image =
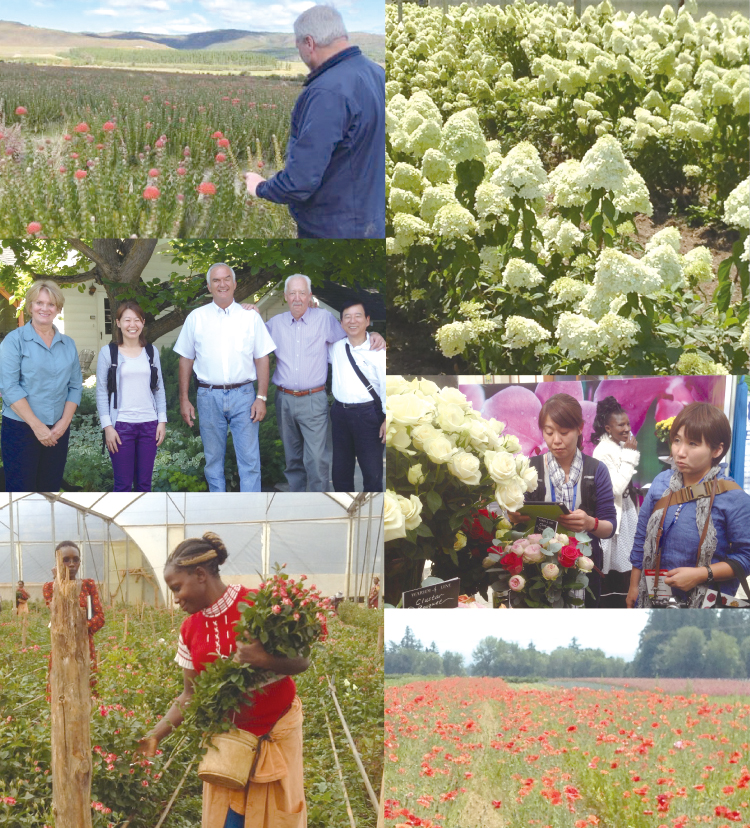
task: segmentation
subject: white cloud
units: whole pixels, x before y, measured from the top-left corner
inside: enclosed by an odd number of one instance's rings
[[[185,18],[165,22],[158,25],[153,25],[149,28],[149,32],[156,34],[172,35],[181,34],[191,34],[191,33],[211,30],[214,27],[204,16],[195,14]]]
[[[91,10],[87,13],[103,16],[119,17],[121,12],[111,8],[100,8]]]
[[[220,17],[222,21],[216,21],[216,26],[220,27],[222,23],[252,31],[262,30],[291,31],[294,20],[305,10],[316,4],[314,0],[286,0],[269,4],[257,3],[250,0],[201,0],[201,5],[209,12]]]

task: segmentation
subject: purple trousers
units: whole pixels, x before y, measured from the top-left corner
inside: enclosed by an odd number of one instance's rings
[[[152,487],[152,477],[157,448],[156,443],[156,435],[157,421],[140,423],[118,422],[114,426],[121,441],[116,454],[110,453],[113,467],[115,492],[150,492]]]

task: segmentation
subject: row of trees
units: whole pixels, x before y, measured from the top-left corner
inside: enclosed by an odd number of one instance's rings
[[[639,646],[633,661],[606,655],[602,649],[582,648],[574,637],[567,647],[559,647],[548,654],[537,650],[533,642],[526,647],[490,636],[482,639],[473,651],[471,663],[466,666],[463,655],[449,651],[440,654],[435,642],[425,648],[408,626],[401,642],[389,641],[385,655],[385,673],[390,674],[440,675],[467,675],[502,677],[568,677],[572,678],[615,677],[745,678],[750,675],[750,612],[737,610],[710,612],[697,610],[690,612],[652,612],[640,638]]]

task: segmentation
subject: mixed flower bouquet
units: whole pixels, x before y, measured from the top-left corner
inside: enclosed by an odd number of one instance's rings
[[[261,584],[252,597],[253,603],[241,604],[241,618],[235,628],[238,642],[248,638],[260,640],[268,654],[293,658],[309,656],[316,642],[324,640],[327,634],[327,616],[330,609],[330,599],[323,598],[314,585],[305,586],[306,575],[302,575],[299,581],[295,581],[282,571],[284,567],[277,564],[273,576]],[[194,678],[194,695],[186,711],[186,722],[192,725],[201,733],[213,734],[231,729],[230,714],[245,705],[247,695],[267,683],[270,677],[268,672],[247,664],[242,664],[232,658],[218,658]]]
[[[523,505],[525,492],[535,490],[537,483],[536,472],[523,455],[518,437],[504,433],[505,425],[495,419],[486,420],[457,388],[440,388],[432,381],[421,379],[406,380],[400,376],[388,376],[387,381],[386,422],[387,482],[384,503],[387,578],[386,583],[386,601],[397,605],[403,590],[419,587],[425,560],[432,561],[432,575],[445,580],[460,576],[462,592],[470,594],[480,591],[486,595],[488,580],[480,562],[499,527],[486,509],[476,509],[495,499],[503,509],[517,510]]]
[[[548,527],[542,534],[534,533],[518,538],[505,545],[499,544],[489,550],[482,564],[493,577],[492,585],[495,593],[506,593],[510,607],[560,607],[581,606],[585,603],[581,596],[584,590],[589,589],[588,573],[594,568],[589,535],[583,532],[570,536],[555,532]]]

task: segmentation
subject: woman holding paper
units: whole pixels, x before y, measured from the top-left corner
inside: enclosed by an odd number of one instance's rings
[[[570,534],[585,532],[592,538],[592,560],[595,568],[590,574],[589,586],[595,597],[586,592],[586,607],[598,606],[601,587],[602,552],[600,539],[611,537],[615,531],[617,522],[612,485],[607,466],[582,452],[583,413],[579,402],[569,395],[562,393],[551,396],[540,409],[538,423],[548,449],[548,453],[530,458],[530,464],[536,469],[539,481],[536,490],[525,495],[526,503],[552,502],[564,505],[569,512],[557,518],[559,532]],[[513,524],[523,522],[523,514],[510,512],[509,518]]]
[[[725,475],[726,465],[720,462],[731,445],[731,428],[725,413],[715,406],[696,402],[686,406],[675,418],[669,432],[673,469],[662,472],[654,480],[644,501],[630,558],[633,566],[627,604],[628,608],[655,606],[653,595],[669,600],[670,596],[689,608],[711,605],[706,592],[711,590],[734,596],[738,588],[738,576],[750,575],[750,498],[739,485]]]
[[[87,609],[87,617],[90,659],[92,676],[90,685],[94,688],[96,681],[94,675],[97,671],[97,658],[93,635],[105,625],[105,618],[95,581],[91,579],[82,579],[79,602],[82,607]],[[73,541],[63,541],[57,545],[55,552],[60,551],[62,556],[63,565],[67,567],[70,579],[75,581],[80,567],[80,549]],[[43,596],[47,606],[51,606],[54,589],[54,581],[43,584]],[[54,577],[56,577],[56,566],[52,571]]]

